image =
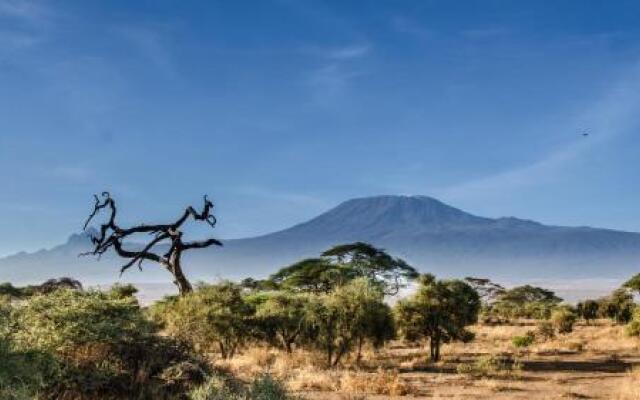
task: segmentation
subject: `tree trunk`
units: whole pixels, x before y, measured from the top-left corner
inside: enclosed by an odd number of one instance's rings
[[[174,250],[174,252],[170,255],[169,260],[169,270],[174,277],[174,284],[178,287],[179,293],[182,296],[189,293],[193,291],[192,286],[189,281],[184,274],[181,267],[181,252],[178,250]]]
[[[364,338],[360,337],[358,339],[358,345],[356,361],[356,365],[360,365],[362,355],[363,339]]]
[[[433,362],[438,362],[440,359],[440,339],[438,335],[435,335],[431,337],[430,342],[430,360]]]

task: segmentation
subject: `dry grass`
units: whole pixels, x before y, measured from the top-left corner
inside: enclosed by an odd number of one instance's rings
[[[443,361],[434,365],[427,360],[428,348],[395,341],[379,352],[367,351],[359,369],[348,359],[340,369],[326,369],[322,355],[304,351],[296,351],[290,354],[262,347],[249,348],[232,360],[217,362],[246,380],[257,374],[268,372],[285,381],[289,388],[311,399],[354,400],[374,400],[408,396],[415,398],[442,399],[533,399],[562,398],[575,399],[582,398],[623,400],[640,399],[640,368],[627,373],[623,368],[636,362],[640,365],[640,340],[624,336],[623,328],[602,320],[592,325],[577,324],[572,333],[544,341],[537,339],[535,343],[526,349],[516,349],[511,339],[535,328],[535,321],[525,321],[516,325],[491,326],[475,325],[476,340],[470,343],[454,343],[445,345],[442,350]],[[461,365],[472,365],[491,358],[518,360],[524,369],[492,371],[475,374],[457,374],[456,369],[465,370]]]
[[[640,399],[640,368],[633,368],[627,375],[623,381],[619,384],[615,398],[617,400],[636,400]]]

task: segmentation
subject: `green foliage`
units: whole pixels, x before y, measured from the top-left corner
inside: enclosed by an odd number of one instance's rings
[[[554,310],[551,315],[550,321],[555,330],[560,334],[565,334],[569,333],[573,331],[573,327],[577,319],[577,315],[574,311],[567,307],[561,307]]]
[[[637,293],[640,293],[640,273],[635,275],[624,283],[622,286],[624,288]]]
[[[582,318],[588,323],[591,321],[595,320],[598,316],[599,309],[599,305],[598,301],[589,299],[578,303],[576,307],[576,311],[578,315]]]
[[[632,319],[625,327],[625,333],[627,336],[636,337],[640,336],[640,308],[636,307],[633,313],[633,315]]]
[[[396,306],[396,318],[400,331],[405,339],[414,341],[426,338],[430,339],[431,361],[438,361],[440,357],[440,344],[456,340],[467,340],[469,337],[465,328],[477,321],[480,305],[480,299],[475,290],[465,282],[458,280],[444,280],[438,281],[431,275],[425,275],[420,278],[420,286],[416,294],[409,298],[398,302]]]
[[[307,318],[309,301],[309,296],[305,294],[282,292],[260,292],[247,296],[246,300],[255,307],[255,311],[254,325],[256,333],[259,339],[265,341],[271,345],[285,350],[290,353],[293,349],[293,346],[303,334]]]
[[[151,333],[152,328],[150,324],[143,316],[136,300],[132,298],[121,298],[113,294],[98,291],[84,292],[73,290],[59,290],[46,295],[35,295],[24,306],[17,308],[16,321],[20,328],[15,332],[15,341],[23,348],[61,353],[72,352],[82,345],[112,345],[117,343],[132,342]]]
[[[213,285],[201,285],[193,292],[176,298],[172,298],[153,307],[158,309],[150,311],[154,319],[162,321],[166,332],[173,337],[189,342],[200,352],[218,351],[223,358],[232,358],[236,352],[252,335],[252,322],[254,309],[244,298],[240,287],[230,282],[224,282]]]
[[[415,269],[402,260],[391,256],[384,251],[376,248],[366,243],[357,242],[355,243],[336,246],[322,253],[321,258],[312,258],[303,260],[280,270],[270,277],[271,285],[290,290],[296,290],[317,293],[328,293],[332,290],[348,282],[358,278],[366,278],[378,285],[385,294],[394,295],[408,280],[415,279],[418,275]],[[248,281],[247,285],[256,283]]]
[[[504,318],[522,318],[545,319],[549,318],[554,307],[563,300],[558,297],[551,291],[541,288],[528,285],[513,288],[505,291],[498,295],[496,301],[491,305],[489,313]]]
[[[602,317],[609,318],[619,324],[627,324],[632,318],[635,305],[632,295],[624,288],[616,289],[611,295],[600,299],[598,308]]]
[[[281,382],[269,375],[263,375],[255,378],[246,386],[226,376],[213,376],[203,385],[191,391],[189,396],[189,400],[294,400],[294,397],[289,394],[284,386]]]
[[[359,350],[363,342],[367,340],[376,345],[380,345],[393,336],[393,330],[391,310],[383,301],[383,294],[378,286],[363,277],[337,288],[329,294],[311,297],[309,304],[305,340],[305,345],[325,352],[328,365],[334,366],[357,345]]]
[[[519,336],[514,336],[512,339],[512,343],[514,347],[519,348],[524,348],[528,347],[533,344],[533,343],[535,339],[535,333],[532,331],[528,331],[525,335]]]
[[[29,297],[38,294],[45,294],[50,293],[56,290],[65,289],[82,290],[82,286],[80,282],[74,279],[66,277],[55,279],[50,279],[39,285],[30,285],[23,287],[16,287],[8,282],[0,284],[0,296],[6,296],[10,298],[20,299]]]
[[[14,287],[11,283],[7,282],[0,284],[0,297],[5,296],[11,298],[19,298],[24,296],[24,291],[20,288]]]
[[[187,391],[192,385],[201,381],[207,369],[204,364],[190,356],[189,349],[169,339],[157,336],[153,324],[146,320],[134,297],[123,298],[112,292],[84,291],[62,289],[34,296],[16,306],[11,315],[10,351],[15,364],[24,365],[37,380],[37,389],[43,399],[72,398],[90,398],[113,399],[121,398],[160,399],[176,398],[174,394]],[[168,380],[172,370],[183,369],[188,364],[192,366],[188,375],[185,370],[178,375],[189,378]]]
[[[126,285],[118,284],[114,284],[109,290],[111,294],[115,297],[122,298],[130,298],[134,297],[137,292],[138,294],[138,289],[134,285],[130,284],[124,284]]]
[[[47,375],[51,375],[56,366],[52,359],[45,354],[40,354],[34,351],[20,352],[14,350],[11,339],[13,328],[12,315],[12,307],[8,300],[0,297],[0,398],[8,400],[22,400],[33,399],[44,385]]]
[[[290,266],[283,268],[271,276],[270,279],[276,287],[280,287],[289,290],[297,290],[305,292],[310,292],[318,294],[323,293],[328,293],[335,288],[355,278],[355,274],[346,266],[334,264],[328,260],[323,258],[310,258],[298,262]]]
[[[633,319],[630,323],[625,326],[625,333],[627,336],[636,337],[640,336],[640,320]]]

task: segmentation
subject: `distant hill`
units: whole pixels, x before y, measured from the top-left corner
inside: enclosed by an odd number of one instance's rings
[[[530,279],[599,278],[624,278],[639,271],[640,263],[640,234],[598,228],[550,226],[527,220],[510,217],[493,219],[473,215],[426,196],[378,196],[349,200],[308,221],[284,230],[257,237],[224,241],[225,247],[195,251],[187,256],[184,263],[186,271],[193,280],[209,280],[222,277],[236,279],[248,276],[261,277],[301,258],[316,255],[331,245],[355,241],[369,242],[405,259],[420,270],[433,272],[441,276],[485,276],[509,281]],[[65,244],[35,253],[20,253],[0,260],[0,280],[21,283],[38,282],[50,277],[68,275],[90,283],[112,282],[117,279],[119,261],[107,254],[99,263],[92,257],[77,257],[79,253],[90,248],[86,234],[73,234]],[[134,282],[166,282],[169,275],[153,264],[147,264],[143,273],[136,271],[127,272],[126,280]]]

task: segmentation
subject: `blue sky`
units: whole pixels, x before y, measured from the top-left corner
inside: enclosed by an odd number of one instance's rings
[[[55,245],[80,228],[96,191],[110,190],[119,202],[125,222],[172,218],[189,203],[198,204],[205,192],[217,203],[218,235],[225,238],[263,234],[304,220],[348,198],[380,194],[427,194],[474,213],[489,216],[518,216],[555,224],[588,225],[640,231],[640,190],[637,177],[640,157],[640,3],[633,1],[284,1],[0,1],[0,255]]]

